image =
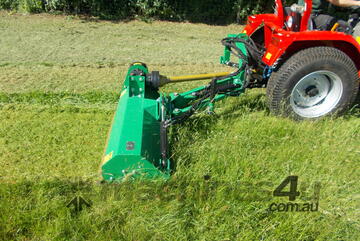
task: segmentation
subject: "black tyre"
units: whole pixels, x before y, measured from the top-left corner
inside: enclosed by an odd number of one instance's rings
[[[353,61],[344,53],[337,49],[329,47],[312,47],[298,52],[291,57],[280,67],[278,71],[272,73],[267,86],[267,93],[268,105],[271,112],[278,115],[289,116],[295,119],[313,119],[322,117],[327,115],[340,114],[347,110],[355,100],[359,87],[359,78],[357,70]]]

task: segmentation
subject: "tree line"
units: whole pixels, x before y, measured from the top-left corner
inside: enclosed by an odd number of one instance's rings
[[[97,17],[108,20],[123,20],[140,19],[145,21],[156,20],[185,21],[215,24],[242,23],[248,15],[264,12],[272,12],[273,1],[257,0],[193,0],[189,1],[183,0],[0,0],[0,9],[32,13],[48,12],[53,13],[80,14],[84,14]]]

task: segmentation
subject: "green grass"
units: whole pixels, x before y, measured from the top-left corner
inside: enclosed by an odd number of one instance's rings
[[[173,129],[171,138],[173,158],[176,162],[176,171],[168,182],[159,180],[111,185],[99,185],[98,168],[115,108],[119,90],[129,62],[134,59],[145,61],[151,69],[159,69],[162,73],[179,74],[224,70],[217,63],[222,50],[219,41],[227,33],[240,31],[241,26],[216,27],[204,25],[158,22],[147,24],[139,22],[120,23],[102,22],[85,22],[79,19],[69,20],[65,17],[8,15],[2,11],[0,15],[0,28],[4,34],[0,41],[0,239],[5,240],[357,240],[360,236],[360,199],[359,190],[360,132],[359,109],[354,109],[341,118],[328,118],[314,122],[296,122],[270,115],[265,104],[264,90],[252,90],[240,98],[231,98],[217,104],[216,116],[200,114],[182,126]],[[297,202],[306,202],[312,195],[315,182],[321,182],[319,212],[285,213],[268,211],[269,203],[288,202],[286,197],[272,197],[271,192],[289,175],[298,175],[301,195]],[[75,195],[81,195],[93,205],[79,213],[73,212],[65,206]],[[190,83],[165,87],[164,92],[185,90],[198,84]],[[159,44],[159,39],[169,39]]]
[[[0,89],[7,92],[48,91],[80,91],[101,90],[112,91],[119,90],[121,86],[119,80],[122,80],[130,63],[136,61],[146,62],[150,68],[158,70],[169,75],[184,74],[196,72],[220,71],[224,68],[218,64],[222,48],[220,40],[229,33],[236,33],[241,31],[242,27],[238,25],[232,25],[224,27],[200,24],[155,22],[150,24],[136,21],[125,23],[97,22],[90,22],[83,20],[75,20],[48,15],[22,16],[18,15],[10,16],[4,12],[0,12],[0,28],[2,35],[0,42]]]

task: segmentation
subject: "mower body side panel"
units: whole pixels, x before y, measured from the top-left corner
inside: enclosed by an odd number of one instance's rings
[[[142,66],[131,66],[125,80],[123,89],[120,96],[119,101],[109,136],[107,145],[101,166],[102,175],[105,180],[109,181],[121,179],[127,176],[166,176],[163,172],[159,172],[158,168],[160,155],[160,136],[159,105],[157,100],[159,96],[155,90],[146,89],[145,82],[145,76],[141,75],[137,75],[131,76],[134,70],[141,71],[146,75],[147,69]]]

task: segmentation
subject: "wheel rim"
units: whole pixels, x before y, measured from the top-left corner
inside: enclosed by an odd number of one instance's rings
[[[307,75],[300,79],[293,89],[290,98],[290,103],[292,108],[294,112],[302,117],[307,118],[313,118],[322,116],[332,111],[339,101],[342,95],[343,89],[341,78],[336,74],[330,71],[323,70],[314,72]]]

